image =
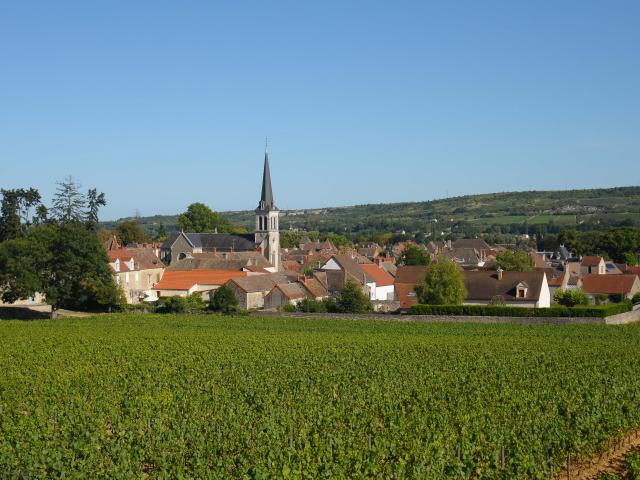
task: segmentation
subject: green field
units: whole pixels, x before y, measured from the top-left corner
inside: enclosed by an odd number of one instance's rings
[[[593,454],[619,435],[640,424],[640,326],[535,326],[407,323],[378,321],[317,320],[202,316],[112,315],[86,319],[23,322],[0,321],[0,478],[145,478],[450,478],[547,478],[551,459],[556,472],[569,447],[575,456]]]

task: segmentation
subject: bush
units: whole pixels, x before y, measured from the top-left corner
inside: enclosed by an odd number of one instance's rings
[[[513,306],[467,305],[431,305],[419,304],[411,306],[410,313],[416,315],[470,316],[540,317],[588,317],[601,318],[629,311],[631,307],[629,303],[621,303],[612,305],[587,307],[585,306],[578,306],[571,308],[564,306],[559,306],[547,308],[529,308]]]
[[[238,302],[236,297],[231,288],[226,285],[223,285],[215,291],[211,299],[210,304],[210,308],[216,311],[220,311],[225,313],[229,313],[237,309]]]
[[[203,311],[206,305],[202,298],[201,293],[195,292],[186,297],[173,296],[171,297],[163,297],[158,302],[157,311],[161,313],[193,313]]]
[[[640,291],[633,296],[632,301],[633,304],[640,303]]]
[[[296,312],[297,310],[296,305],[288,303],[283,305],[282,310],[284,312]]]
[[[142,302],[137,304],[125,304],[120,306],[120,310],[124,312],[132,312],[151,313],[155,311],[156,307],[155,303],[149,302]]]
[[[369,298],[362,289],[360,285],[352,280],[348,280],[345,284],[340,293],[340,296],[336,303],[336,306],[339,313],[363,313],[372,311],[372,306]]]
[[[565,306],[569,307],[573,307],[577,305],[588,305],[589,299],[587,295],[583,291],[575,289],[558,289],[554,295],[554,301],[559,304]]]
[[[316,313],[325,313],[329,311],[329,299],[322,300],[318,300],[307,298],[305,298],[297,304],[297,310],[301,312]]]

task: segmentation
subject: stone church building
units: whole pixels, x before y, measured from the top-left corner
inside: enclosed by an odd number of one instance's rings
[[[279,226],[279,211],[274,202],[271,181],[268,154],[265,148],[264,165],[261,196],[258,206],[255,210],[255,234],[200,233],[180,232],[172,235],[163,243],[160,254],[162,261],[166,263],[190,257],[194,254],[206,252],[219,253],[224,258],[224,252],[261,252],[277,271],[281,270]]]

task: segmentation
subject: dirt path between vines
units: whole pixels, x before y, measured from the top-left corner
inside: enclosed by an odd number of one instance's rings
[[[611,446],[608,451],[594,457],[588,461],[582,461],[572,464],[568,473],[566,467],[560,475],[555,478],[558,480],[598,480],[603,474],[616,475],[621,475],[625,472],[624,463],[624,459],[627,454],[636,451],[640,451],[640,428],[626,435],[623,439]]]

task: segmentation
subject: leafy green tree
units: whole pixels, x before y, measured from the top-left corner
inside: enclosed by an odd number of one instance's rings
[[[418,284],[415,289],[418,299],[420,303],[436,305],[454,305],[463,303],[467,295],[463,274],[459,269],[456,263],[445,257],[440,257],[436,262],[432,263],[426,274],[424,281]]]
[[[5,285],[2,295],[3,301],[10,302],[30,297],[41,292],[54,311],[60,308],[84,310],[103,310],[118,306],[124,302],[123,292],[116,285],[109,267],[107,257],[95,234],[81,225],[65,224],[33,227],[24,238],[10,241],[0,244],[0,284]]]
[[[626,252],[623,256],[623,263],[625,263],[628,265],[632,266],[636,266],[638,263],[638,254],[637,254],[630,252]]]
[[[398,263],[401,265],[417,265],[426,266],[431,263],[431,259],[428,253],[424,250],[415,245],[409,244],[405,248],[399,258]]]
[[[187,232],[204,233],[208,233],[216,231],[221,232],[229,232],[233,226],[222,216],[211,209],[206,205],[202,203],[194,203],[189,205],[186,212],[181,215],[178,220],[178,225],[180,229]]]
[[[34,208],[39,209],[41,198],[39,192],[33,188],[26,189],[0,190],[2,197],[2,202],[0,208],[0,241],[10,240],[24,236],[29,227],[35,222],[31,215]]]
[[[345,235],[333,233],[326,234],[324,239],[330,241],[333,245],[339,249],[351,245],[351,242]]]
[[[352,280],[348,280],[341,289],[339,297],[336,303],[337,309],[340,313],[361,313],[368,312],[372,310],[371,302],[367,294],[363,290],[359,284]]]
[[[230,287],[226,285],[221,285],[214,293],[211,299],[210,305],[212,309],[216,311],[220,311],[225,313],[229,313],[237,308],[238,301],[233,291]]]
[[[98,213],[101,206],[106,206],[106,199],[104,193],[98,193],[96,188],[92,189],[89,189],[87,195],[87,201],[86,222],[87,228],[94,231],[97,230],[98,224]]]
[[[575,289],[558,289],[554,295],[554,301],[559,304],[565,306],[569,307],[573,307],[577,305],[589,305],[589,298],[583,291]]]
[[[73,177],[69,176],[57,183],[56,193],[54,195],[51,212],[52,216],[60,223],[82,223],[85,218],[85,214],[84,210],[86,205],[86,200],[84,195],[80,191],[80,185]]]
[[[144,232],[136,220],[124,220],[118,224],[115,230],[115,234],[120,244],[124,246],[135,243],[146,243],[148,240]]]
[[[515,252],[507,251],[501,252],[496,256],[496,261],[500,268],[506,271],[526,272],[534,270],[534,264],[532,258],[524,251],[520,250]]]
[[[167,232],[165,227],[163,223],[161,221],[155,231],[154,238],[152,238],[156,241],[164,241],[167,237]]]

